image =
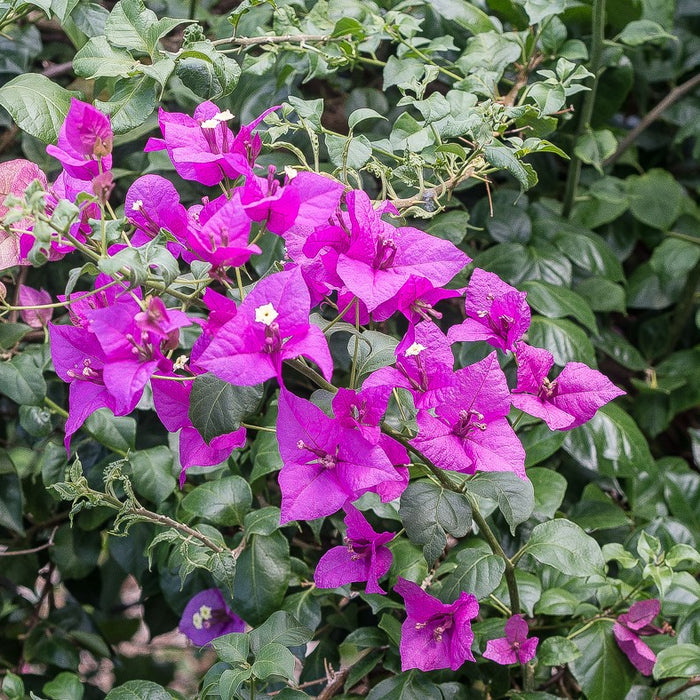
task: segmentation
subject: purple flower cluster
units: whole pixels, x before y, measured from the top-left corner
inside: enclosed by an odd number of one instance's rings
[[[205,186],[219,185],[224,193],[185,208],[172,182],[155,174],[139,177],[127,191],[124,215],[134,230],[125,246],[142,246],[165,232],[170,253],[187,263],[208,262],[213,286],[228,287],[231,268],[240,268],[262,250],[255,244],[262,234],[282,237],[287,251],[283,269],[260,279],[238,303],[209,287],[202,299],[209,315],[195,316],[105,277],[98,277],[93,291],[70,295],[70,324],[49,325],[55,370],[70,387],[70,415],[66,427],[66,444],[90,413],[103,406],[120,416],[133,410],[150,380],[156,412],[167,429],[179,433],[182,484],[187,467],[218,464],[246,442],[245,428],[205,441],[188,417],[192,379],[206,371],[236,386],[252,386],[274,378],[280,387],[277,435],[283,466],[280,472],[281,522],[320,518],[345,510],[346,543],[323,554],[314,577],[317,586],[331,588],[364,581],[368,593],[384,593],[379,581],[391,568],[390,533],[375,531],[352,502],[372,491],[385,503],[400,497],[409,481],[407,448],[385,433],[383,422],[391,393],[403,388],[416,408],[417,431],[407,442],[439,468],[470,474],[480,471],[509,471],[526,480],[524,450],[507,417],[513,406],[543,420],[554,430],[569,430],[590,419],[600,406],[623,393],[598,372],[578,363],[568,363],[557,377],[549,379],[553,356],[522,341],[531,321],[525,295],[490,273],[476,268],[465,290],[446,287],[471,259],[454,245],[410,226],[395,226],[389,219],[399,214],[390,203],[375,205],[364,191],[347,189],[329,176],[289,169],[280,177],[272,166],[262,173],[255,163],[262,146],[256,127],[273,108],[234,134],[229,125],[232,115],[205,101],[190,115],[159,111],[162,138],[149,140],[146,151],[166,150],[179,176]],[[383,322],[400,313],[407,320],[407,331],[395,350],[395,363],[368,374],[361,387],[336,390],[330,415],[286,386],[282,368],[289,361],[312,363],[327,382],[333,381],[334,365],[325,333],[309,320],[311,311],[323,303],[352,323]],[[83,241],[86,216],[98,219],[111,189],[112,135],[109,118],[90,106],[74,100],[56,145],[48,150],[65,168],[50,190],[47,206],[60,195],[74,202],[81,191],[94,194],[72,234]],[[407,614],[401,646],[403,668],[457,668],[472,658],[470,621],[479,613],[477,599],[463,591],[455,603],[442,604],[415,584],[401,579],[394,589],[405,598]],[[182,626],[196,642],[235,625],[226,604],[209,591],[189,603]],[[505,638],[490,643],[486,655],[500,663],[523,663],[534,655],[536,640],[526,640],[527,624],[516,614],[506,625]],[[454,371],[453,344],[483,340],[495,348],[484,360]],[[463,296],[465,321],[443,332],[436,303]],[[171,359],[179,344],[179,330],[195,322],[203,330],[189,355]],[[510,352],[517,362],[517,387],[510,389],[500,361]],[[57,256],[72,248],[58,237],[51,243]]]

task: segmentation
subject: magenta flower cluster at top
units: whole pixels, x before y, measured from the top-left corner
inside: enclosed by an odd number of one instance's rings
[[[367,592],[384,593],[379,581],[391,566],[390,533],[377,533],[351,502],[372,491],[385,503],[399,497],[409,482],[407,443],[440,468],[470,474],[480,471],[509,471],[526,480],[525,452],[507,417],[512,406],[541,419],[553,430],[568,430],[590,419],[599,407],[623,393],[600,373],[579,363],[568,363],[557,377],[549,378],[552,354],[522,341],[531,321],[526,296],[491,273],[476,268],[465,290],[444,288],[471,260],[453,244],[409,226],[395,226],[386,219],[399,214],[389,202],[376,206],[362,190],[349,190],[329,176],[287,168],[281,177],[272,166],[261,176],[255,169],[262,142],[255,128],[270,110],[234,134],[228,124],[232,115],[205,101],[192,116],[160,110],[161,139],[150,139],[145,150],[166,150],[179,176],[206,186],[220,185],[224,194],[186,208],[171,181],[153,174],[137,178],[126,194],[125,216],[134,228],[128,246],[141,246],[167,230],[169,251],[186,263],[209,262],[212,281],[227,282],[229,268],[242,266],[261,249],[250,240],[254,221],[285,241],[284,269],[261,279],[239,304],[208,287],[202,298],[208,317],[190,315],[101,274],[93,291],[70,294],[70,322],[49,325],[55,372],[70,385],[66,446],[90,413],[105,406],[118,416],[132,412],[150,380],[156,411],[166,429],[178,433],[183,481],[188,467],[219,464],[246,441],[245,428],[205,441],[188,416],[191,379],[206,372],[240,387],[275,379],[280,387],[277,434],[283,465],[280,472],[281,522],[321,518],[345,509],[346,546],[332,549],[322,557],[315,575],[316,585],[329,588],[365,580]],[[401,313],[409,327],[395,351],[395,363],[370,373],[360,388],[336,390],[331,416],[284,385],[283,363],[301,357],[313,363],[328,383],[335,369],[325,334],[309,320],[311,311],[323,302],[333,303],[342,318],[354,323],[381,322]],[[57,144],[48,148],[65,170],[48,189],[47,208],[63,197],[75,202],[81,191],[94,195],[71,230],[73,240],[84,243],[90,231],[87,219],[98,217],[111,188],[111,131],[108,118],[91,106],[74,100]],[[479,612],[476,598],[464,592],[452,605],[442,604],[413,583],[403,580],[394,588],[405,598],[408,613],[401,645],[403,668],[457,668],[472,655],[470,621]],[[400,388],[411,394],[417,413],[417,434],[402,444],[382,430],[382,422],[392,391]],[[526,641],[526,623],[516,616],[508,625],[505,638],[489,648],[490,657],[500,663],[525,662],[537,644]],[[484,360],[455,371],[452,344],[466,341],[485,341],[495,348]],[[464,322],[442,332],[436,302],[463,296]],[[197,323],[202,330],[188,358],[170,359],[182,327]],[[510,389],[498,355],[512,353],[517,363],[517,385]],[[56,258],[74,248],[58,236],[48,254]],[[200,605],[193,616],[198,634],[208,626]],[[227,621],[226,606],[219,601],[203,607],[222,610],[221,620]],[[22,263],[28,244],[20,239],[17,262]]]

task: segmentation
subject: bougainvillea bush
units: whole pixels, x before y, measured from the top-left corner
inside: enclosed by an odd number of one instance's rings
[[[696,290],[700,276],[697,195],[697,12],[689,2],[522,1],[401,3],[151,3],[123,0],[113,4],[50,1],[4,6],[4,117],[0,246],[0,405],[5,419],[0,456],[0,667],[2,692],[9,698],[494,698],[695,698],[700,682],[699,444]]]

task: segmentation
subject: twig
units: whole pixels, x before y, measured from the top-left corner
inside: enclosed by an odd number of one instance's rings
[[[0,557],[13,556],[18,556],[32,554],[54,546],[54,537],[58,527],[57,525],[52,531],[48,542],[33,548],[21,550],[7,551],[0,551]]]
[[[51,78],[57,77],[65,74],[71,71],[73,67],[72,61],[63,63],[48,65],[41,71],[42,75]]]
[[[327,43],[333,38],[329,35],[297,34],[288,34],[284,35],[276,35],[252,37],[233,37],[215,40],[211,42],[213,46],[228,44],[232,44],[237,46],[246,47],[268,44],[289,43],[303,43],[307,42],[322,43]]]
[[[700,72],[680,85],[676,87],[650,111],[644,117],[625,137],[619,144],[615,152],[603,162],[604,167],[614,163],[637,138],[646,129],[656,120],[660,117],[662,113],[688,92],[692,90],[700,84]]]

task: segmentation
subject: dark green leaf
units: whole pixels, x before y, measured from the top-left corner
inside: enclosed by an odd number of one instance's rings
[[[561,318],[569,316],[577,320],[593,333],[597,333],[597,326],[594,313],[586,301],[578,294],[567,288],[539,281],[525,281],[520,286],[520,290],[528,292],[527,301],[538,313],[549,318]]]
[[[8,529],[21,535],[24,535],[23,519],[23,497],[20,480],[17,474],[14,471],[6,473],[0,473],[0,525]]]
[[[175,697],[167,690],[155,682],[144,680],[131,680],[111,690],[104,699],[107,700],[175,700]]]
[[[160,504],[172,494],[176,487],[177,483],[172,471],[173,461],[173,455],[169,448],[164,446],[158,446],[145,450],[141,450],[129,455],[129,461],[131,468],[131,475],[135,488],[138,493],[156,504]]]
[[[556,512],[561,505],[567,488],[567,480],[560,474],[550,469],[540,468],[530,468],[527,472],[534,488],[535,502],[534,514],[535,513],[543,518],[554,518]]]
[[[597,621],[591,627],[575,637],[573,641],[582,654],[568,663],[569,667],[589,700],[617,700],[626,696],[631,686],[635,673],[632,666],[620,650],[613,638],[612,631],[613,623],[608,621]]]
[[[529,518],[534,508],[534,493],[532,485],[528,480],[523,480],[510,472],[486,472],[477,474],[475,478],[468,482],[468,490],[476,495],[490,499],[496,502],[501,512],[508,523],[513,534],[517,526]]]
[[[629,46],[639,46],[648,42],[656,42],[667,39],[677,39],[671,34],[667,33],[661,25],[656,22],[646,19],[635,20],[626,25],[622,32],[617,37],[618,41]]]
[[[110,115],[112,127],[115,134],[122,134],[128,132],[144,123],[155,107],[157,102],[156,80],[146,75],[141,75],[120,80],[116,89],[109,101],[95,100],[95,106]]]
[[[463,537],[471,527],[471,509],[467,500],[463,495],[445,490],[429,481],[411,482],[402,495],[399,514],[409,537],[414,543],[422,545],[425,559],[431,565],[442,552],[446,544],[446,531],[457,537]]]
[[[136,421],[129,417],[114,417],[109,409],[100,409],[88,417],[84,424],[84,429],[103,445],[118,452],[125,452],[135,447]]]
[[[366,700],[442,700],[443,696],[439,688],[422,674],[413,670],[393,676],[381,682],[371,689]]]
[[[281,605],[288,583],[290,575],[289,544],[281,532],[277,531],[268,536],[253,535],[238,559],[234,584],[236,593],[236,610],[250,625],[257,626]]]
[[[13,348],[26,334],[32,330],[31,327],[23,323],[5,323],[0,325],[0,348],[6,350]],[[0,196],[4,196],[3,192]]]
[[[530,555],[542,564],[546,564],[569,576],[582,577],[602,573],[604,561],[600,548],[596,541],[587,535],[576,524],[564,519],[557,519],[539,524],[533,529],[531,537],[524,548],[524,552]]]
[[[182,506],[192,514],[218,525],[231,526],[242,525],[246,514],[250,510],[252,498],[251,489],[247,482],[239,476],[228,476],[217,480],[204,483],[193,490],[182,500]]]
[[[46,143],[55,142],[70,106],[71,97],[78,97],[78,93],[67,90],[53,82],[49,78],[37,73],[26,73],[11,80],[0,88],[0,105],[8,111],[18,126],[24,131]]]
[[[249,635],[242,633],[232,633],[215,638],[211,643],[219,658],[221,660],[231,664],[239,664],[246,663],[249,653]]]
[[[478,600],[482,600],[496,589],[500,583],[505,569],[505,564],[502,558],[495,555],[487,550],[472,548],[466,548],[459,551],[456,556],[457,567],[447,576],[442,581],[441,598],[447,602],[452,602],[458,598],[461,592],[466,591],[475,595]]]
[[[46,385],[41,371],[37,371],[37,367],[33,358],[26,353],[14,356],[10,361],[0,361],[0,392],[18,404],[23,405],[41,405],[46,394]]]
[[[533,316],[527,340],[535,346],[548,349],[552,354],[557,365],[562,366],[571,361],[583,362],[592,368],[597,366],[594,349],[588,335],[578,326],[566,319],[551,319],[540,316]]]
[[[700,675],[700,646],[695,644],[676,644],[660,651],[657,657],[657,660],[653,670],[653,675],[655,679],[674,677],[689,678],[695,676]]]
[[[256,655],[256,659],[252,666],[252,672],[258,679],[265,679],[271,676],[279,676],[290,681],[294,681],[294,675],[296,660],[293,654],[284,646],[275,642],[264,645]]]
[[[554,636],[543,640],[537,651],[537,657],[539,662],[548,666],[559,666],[570,662],[579,657],[581,653],[579,649],[573,641],[561,636]]]
[[[93,79],[99,77],[129,77],[135,70],[137,65],[135,60],[128,51],[116,48],[110,44],[104,36],[97,36],[92,38],[78,51],[73,60],[73,68],[76,74],[83,77]]]
[[[557,451],[563,443],[566,435],[561,431],[551,431],[547,425],[543,423],[538,423],[518,434],[526,453],[525,468],[530,467],[541,463]],[[532,473],[528,468],[528,477]]]
[[[614,404],[608,404],[600,409],[589,422],[567,433],[563,448],[583,466],[591,470],[598,471],[607,476],[634,476],[654,465],[646,440],[634,421],[624,410]]]
[[[252,674],[252,668],[237,668],[224,670],[220,677],[218,687],[218,693],[221,698],[233,698],[237,697],[236,693],[242,684],[250,678]]]
[[[313,635],[313,631],[302,623],[289,612],[277,610],[263,624],[251,631],[250,636],[251,650],[256,653],[269,643],[274,643],[289,647],[299,646],[309,641]]]
[[[269,535],[280,527],[280,508],[273,506],[267,506],[260,509],[254,510],[246,514],[244,521],[244,529],[248,536],[255,534]]]
[[[53,680],[44,685],[42,691],[52,700],[81,700],[84,693],[83,681],[75,674],[67,672],[62,672],[56,676]]]
[[[626,179],[627,190],[631,200],[630,209],[635,218],[651,227],[667,231],[681,213],[681,206],[684,190],[668,171],[660,169],[653,169],[641,176],[631,176]]]
[[[262,395],[262,385],[238,387],[217,378],[210,373],[199,376],[194,380],[190,397],[189,417],[193,425],[208,443],[215,437],[238,430],[242,421],[257,409]]]
[[[90,574],[97,565],[101,547],[101,540],[100,533],[96,531],[85,532],[73,528],[68,525],[62,525],[56,532],[54,539],[54,546],[49,550],[51,558],[56,564],[63,577],[67,579],[78,579],[83,578]]]

